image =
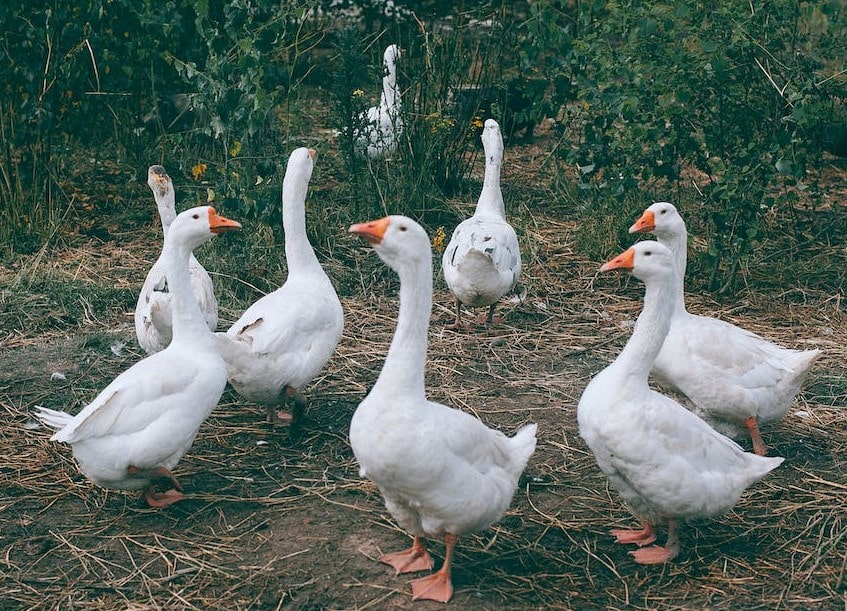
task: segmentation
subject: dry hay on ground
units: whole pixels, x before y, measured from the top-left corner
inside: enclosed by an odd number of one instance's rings
[[[750,490],[729,515],[683,528],[681,556],[669,566],[639,567],[608,534],[608,529],[634,524],[577,433],[575,406],[588,379],[613,359],[625,341],[641,305],[642,285],[626,276],[597,276],[598,263],[581,260],[570,248],[573,225],[538,216],[527,226],[525,237],[534,247],[525,269],[526,300],[502,306],[507,323],[470,334],[443,331],[452,314],[452,302],[439,280],[436,293],[427,381],[431,398],[471,412],[509,434],[530,420],[539,424],[539,443],[508,514],[492,529],[461,539],[454,569],[455,596],[450,605],[457,609],[703,608],[790,609],[844,608],[847,603],[847,374],[847,317],[839,302],[818,297],[787,305],[753,294],[724,306],[692,295],[691,310],[714,313],[793,347],[823,347],[824,354],[786,420],[763,431],[768,445],[787,462]],[[189,498],[163,512],[141,508],[135,495],[104,491],[87,483],[76,470],[68,448],[48,441],[49,432],[32,426],[30,414],[35,404],[75,410],[139,356],[128,316],[104,331],[103,321],[92,315],[76,332],[26,336],[5,349],[0,376],[0,465],[5,483],[0,515],[0,597],[4,608],[169,609],[442,609],[440,603],[412,603],[407,576],[397,576],[375,558],[408,545],[408,538],[389,518],[376,487],[360,478],[346,437],[351,414],[376,378],[393,331],[397,305],[396,282],[375,280],[363,293],[343,298],[348,323],[339,350],[310,391],[311,407],[302,437],[292,441],[284,429],[268,430],[262,408],[245,404],[229,389],[177,471]],[[378,267],[374,254],[364,250],[356,258],[359,268]],[[125,351],[111,352],[112,339],[127,342]],[[88,262],[78,264],[79,272],[96,278]],[[67,379],[51,380],[52,371],[63,371]],[[432,545],[439,564],[442,545]]]

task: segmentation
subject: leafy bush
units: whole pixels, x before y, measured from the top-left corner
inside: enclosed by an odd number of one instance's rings
[[[68,146],[87,146],[97,151],[105,141],[113,144],[142,173],[152,161],[159,161],[187,175],[198,160],[223,165],[230,196],[247,186],[229,166],[234,158],[271,157],[264,151],[265,135],[271,128],[290,133],[292,123],[277,121],[276,107],[289,110],[297,95],[298,59],[320,40],[321,21],[306,17],[317,2],[281,3],[270,0],[232,0],[226,4],[116,0],[90,0],[80,3],[54,2],[41,7],[13,3],[0,6],[0,20],[12,26],[3,34],[1,71],[7,102],[0,111],[0,130],[9,146],[0,160],[0,200],[4,205],[0,214],[0,239],[14,251],[25,243],[38,244],[50,234],[70,202],[57,199],[57,167]],[[185,154],[179,168],[170,161],[173,150]],[[249,211],[259,216],[264,208]]]
[[[606,228],[615,201],[621,229],[652,199],[669,199],[686,185],[694,185],[701,198],[699,213],[688,217],[707,232],[710,246],[704,261],[712,287],[728,290],[735,286],[738,273],[766,231],[768,212],[785,201],[779,198],[779,184],[801,185],[809,160],[820,156],[820,141],[804,137],[803,111],[815,115],[813,100],[827,100],[829,95],[819,86],[843,52],[843,48],[811,44],[809,23],[820,8],[783,0],[743,8],[730,3],[666,2],[580,3],[559,30],[572,32],[565,56],[580,102],[570,108],[575,145],[562,151],[566,162],[581,169],[581,188],[594,226]],[[587,248],[598,231],[585,232]],[[829,21],[827,28],[845,27]],[[834,15],[833,2],[826,9]]]

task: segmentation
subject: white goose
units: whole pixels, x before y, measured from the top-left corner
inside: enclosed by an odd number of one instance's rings
[[[355,128],[353,134],[356,149],[358,153],[371,159],[376,160],[391,156],[397,149],[399,140],[404,128],[402,115],[401,94],[397,84],[397,71],[396,64],[400,57],[400,48],[393,43],[384,50],[383,59],[383,67],[382,90],[379,105],[368,108],[364,115],[354,117]]]
[[[601,267],[601,271],[628,269],[645,283],[644,305],[629,341],[615,360],[591,380],[582,394],[577,409],[580,434],[594,454],[598,465],[630,509],[642,522],[642,530],[612,530],[619,543],[636,543],[642,548],[630,553],[639,564],[655,564],[669,561],[679,554],[678,519],[717,516],[733,507],[745,489],[783,462],[783,458],[768,458],[745,452],[734,442],[716,431],[700,418],[673,400],[648,387],[648,375],[671,325],[677,281],[674,257],[667,248],[653,240],[638,243]],[[643,547],[655,541],[654,526],[665,522],[669,525],[666,546]]]
[[[470,414],[427,400],[424,382],[427,342],[432,300],[432,252],[427,234],[417,223],[404,216],[389,216],[377,221],[353,225],[350,231],[365,238],[400,278],[400,305],[397,327],[386,359],[374,387],[354,412],[350,427],[350,441],[363,477],[369,478],[381,489],[389,513],[415,538],[410,549],[380,557],[380,561],[393,566],[398,573],[428,570],[433,566],[423,538],[444,538],[446,549],[444,564],[437,573],[412,581],[413,598],[446,601],[453,595],[450,574],[454,547],[459,535],[485,528],[499,520],[509,506],[520,476],[535,448],[536,424],[524,426],[511,438],[491,429]]]
[[[254,302],[224,334],[218,333],[222,353],[227,363],[229,381],[238,393],[249,400],[268,406],[268,420],[273,423],[286,419],[295,427],[306,406],[306,400],[301,391],[322,369],[338,345],[343,329],[343,311],[334,287],[321,266],[309,241],[306,230],[305,202],[315,154],[314,149],[298,148],[290,154],[283,184],[283,221],[288,278],[280,288]],[[294,401],[294,411],[277,413],[274,407],[285,403],[290,396]]]
[[[502,135],[496,121],[487,119],[481,138],[484,146],[486,162],[483,186],[474,214],[456,227],[442,257],[442,266],[446,283],[456,297],[456,319],[448,328],[459,329],[464,327],[461,318],[461,306],[477,307],[488,306],[487,315],[482,313],[476,322],[492,322],[494,309],[498,300],[515,287],[521,272],[521,257],[518,240],[515,231],[505,218],[505,210],[500,185],[500,172],[504,149]]]
[[[80,470],[91,482],[104,487],[130,490],[146,488],[145,498],[150,506],[164,507],[183,498],[181,486],[171,471],[193,443],[201,425],[217,404],[226,384],[226,368],[190,287],[189,262],[192,250],[216,234],[238,228],[240,224],[217,214],[213,207],[201,206],[182,212],[173,222],[165,238],[163,257],[173,301],[173,339],[165,349],[145,357],[115,378],[92,402],[74,416],[65,412],[39,407],[36,416],[44,423],[57,431],[50,439],[70,444]],[[161,491],[156,488],[159,481],[166,481],[171,488]]]
[[[143,284],[138,298],[134,316],[136,335],[140,346],[149,354],[162,350],[170,343],[172,335],[172,297],[166,277],[166,265],[162,254],[149,271]],[[190,258],[189,267],[191,286],[207,325],[211,331],[215,331],[218,319],[218,306],[214,293],[212,280],[207,272],[192,254]],[[164,168],[159,165],[153,165],[148,170],[148,184],[153,192],[163,229],[163,236],[167,235],[170,226],[176,217],[174,188],[172,181]]]
[[[760,435],[759,424],[777,421],[784,416],[813,364],[820,354],[819,350],[795,350],[782,347],[746,330],[719,319],[691,314],[686,309],[684,301],[684,280],[687,257],[687,233],[685,223],[674,206],[666,201],[652,204],[631,227],[629,232],[654,233],[659,241],[670,249],[676,262],[678,278],[670,330],[653,367],[653,373],[661,382],[683,394],[693,403],[695,412],[725,433],[736,436],[746,433],[752,438],[754,452],[765,456],[767,449]]]

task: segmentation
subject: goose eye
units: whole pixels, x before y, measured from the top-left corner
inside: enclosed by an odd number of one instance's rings
[[[661,214],[666,214],[667,212],[667,210],[663,209],[661,212]]]
[[[398,227],[399,231],[404,232],[408,229],[407,228],[405,225],[402,225]]]
[[[192,215],[192,218],[195,219],[199,219],[200,217],[200,215],[196,213]]]

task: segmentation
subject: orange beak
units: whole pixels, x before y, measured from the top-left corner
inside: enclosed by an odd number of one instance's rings
[[[212,233],[219,234],[228,231],[242,228],[240,223],[218,214],[213,207],[209,207],[209,226]]]
[[[349,229],[349,231],[366,239],[371,244],[380,244],[390,222],[390,217],[385,217],[381,219],[352,225]]]
[[[600,271],[603,272],[618,269],[633,269],[634,265],[634,257],[635,251],[631,248],[618,255],[601,266]]]
[[[311,148],[309,148],[308,151],[309,156],[314,160],[316,155],[316,153],[315,149]]]
[[[641,216],[629,229],[629,233],[647,233],[655,230],[655,215],[653,211],[649,210],[645,210]]]

